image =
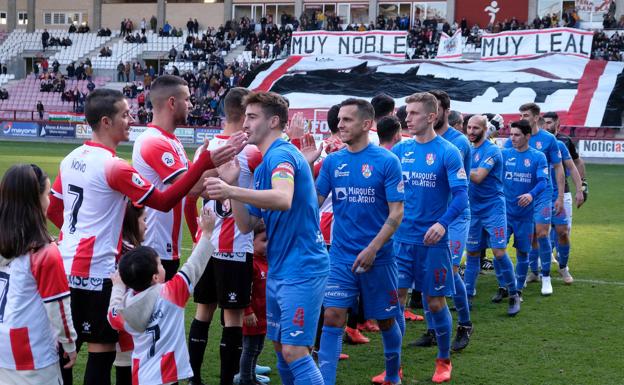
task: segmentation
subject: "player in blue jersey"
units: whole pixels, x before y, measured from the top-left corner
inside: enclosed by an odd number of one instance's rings
[[[445,297],[455,295],[452,261],[448,235],[450,226],[468,205],[467,177],[459,152],[456,147],[435,133],[434,126],[437,116],[438,103],[435,97],[428,93],[417,93],[407,98],[407,125],[413,139],[404,140],[393,147],[392,151],[400,158],[406,195],[404,220],[395,235],[394,243],[399,267],[399,295],[402,307],[406,304],[408,288],[414,286],[415,290],[422,292],[424,309],[428,327],[434,330],[438,348],[435,372],[431,381],[438,383],[450,381],[452,368],[450,357],[452,326],[452,319]]]
[[[459,273],[459,268],[466,244],[470,222],[470,207],[466,208],[448,227],[448,233],[453,265],[453,277],[455,285],[455,294],[453,298],[458,317],[458,327],[452,346],[452,351],[460,351],[468,345],[473,328],[470,316],[470,309],[464,282]],[[449,126],[450,104],[450,99],[447,93],[441,90],[429,91],[438,100],[438,117],[434,127],[436,134],[450,142],[459,150],[464,168],[468,176],[471,166],[471,147],[466,135]]]
[[[214,199],[230,199],[236,224],[243,233],[251,232],[261,217],[264,221],[268,240],[267,253],[269,268],[267,280],[267,335],[274,343],[278,361],[277,365],[283,384],[323,385],[323,379],[319,370],[309,353],[309,348],[313,344],[329,267],[327,254],[319,225],[319,211],[311,169],[302,154],[295,146],[280,138],[288,119],[288,105],[285,99],[277,94],[269,92],[256,92],[248,95],[243,101],[246,106],[244,128],[249,136],[249,143],[257,145],[263,156],[262,162],[254,172],[255,190],[236,187],[240,168],[235,160],[219,170],[220,178],[208,178],[205,183],[207,193]]]
[[[503,284],[509,295],[508,315],[515,316],[520,310],[520,299],[517,292],[515,275],[513,265],[506,251],[506,238],[507,226],[505,200],[503,189],[503,168],[501,150],[486,138],[487,124],[487,117],[480,115],[475,115],[469,119],[467,127],[468,138],[473,145],[470,177],[469,194],[471,213],[471,221],[467,244],[468,259],[465,275],[467,291],[469,296],[475,296],[476,282],[479,272],[481,251],[489,247],[494,255],[494,268],[498,282]]]
[[[385,384],[399,384],[401,380],[399,376],[402,336],[400,328],[394,317],[401,316],[397,293],[397,266],[391,239],[402,220],[404,195],[401,168],[397,158],[388,151],[369,142],[368,132],[374,121],[374,109],[370,103],[361,99],[348,99],[341,103],[339,114],[339,127],[341,138],[348,147],[328,155],[323,162],[316,184],[319,206],[331,192],[334,217],[333,238],[330,253],[331,267],[323,303],[325,310],[320,349],[318,353],[319,366],[326,385],[334,385],[336,380],[336,368],[342,344],[342,337],[348,309],[357,305],[358,295],[363,303],[365,319],[376,319],[381,330],[384,349],[386,368]]]
[[[530,260],[536,261],[538,257],[541,261],[542,284],[541,294],[546,296],[552,294],[553,290],[550,275],[552,248],[550,241],[550,232],[552,209],[553,204],[557,215],[563,210],[564,174],[561,159],[561,155],[555,137],[545,130],[538,127],[538,122],[540,118],[540,107],[534,103],[526,103],[519,107],[521,118],[528,121],[532,130],[529,145],[545,154],[549,167],[554,168],[554,175],[549,175],[548,194],[546,199],[534,203],[534,215],[535,229]],[[537,271],[532,271],[527,278],[527,282],[538,281]],[[554,202],[550,199],[554,183],[557,185],[558,193]],[[505,147],[509,148],[513,146],[510,141],[505,141]]]
[[[575,202],[578,209],[585,201],[585,189],[587,185],[582,178],[584,174],[584,163],[576,151],[576,147],[569,137],[562,135],[558,132],[559,126],[559,117],[555,112],[544,113],[544,128],[557,137],[562,156],[562,160],[567,174],[571,175],[576,188]],[[570,233],[572,218],[572,198],[568,182],[566,177],[565,183],[564,198],[564,209],[558,216],[553,213],[553,224],[556,234],[556,240],[557,258],[559,266],[559,272],[565,284],[573,284],[573,278],[569,271],[568,264],[570,252]],[[565,214],[565,222],[560,220],[562,214]]]
[[[528,146],[531,134],[531,128],[529,122],[525,120],[520,121],[512,122],[509,139],[512,143],[513,148],[506,148],[502,151],[504,178],[504,189],[506,201],[507,219],[507,238],[514,234],[514,247],[516,251],[516,279],[519,295],[524,284],[529,265],[528,253],[530,252],[533,234],[533,224],[534,202],[542,200],[546,198],[549,173],[546,157],[539,151]]]

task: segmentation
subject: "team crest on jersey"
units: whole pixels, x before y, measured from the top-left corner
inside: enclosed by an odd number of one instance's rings
[[[530,159],[524,159],[524,166],[526,167],[530,167],[531,164]]]
[[[163,152],[161,159],[163,162],[167,167],[172,167],[175,163],[174,155],[169,152],[165,152],[164,154]]]
[[[426,156],[426,164],[430,166],[435,162],[435,154],[431,153],[428,153]]]
[[[146,184],[145,183],[141,177],[136,173],[133,173],[132,176],[132,182],[137,185],[137,186],[142,187]]]
[[[402,193],[404,193],[404,183],[402,179],[398,184],[397,187],[397,192]]]
[[[365,177],[363,178],[368,178],[372,175],[373,167],[368,165],[369,164],[363,164],[361,169],[362,175]]]
[[[480,154],[476,153],[478,154],[475,154],[474,158],[475,162],[478,162],[480,159]]]
[[[465,171],[463,167],[457,172],[457,174],[456,175],[458,179],[464,180],[467,179],[467,176]]]
[[[537,141],[536,144],[536,148],[541,150],[542,148],[542,143],[541,141]]]

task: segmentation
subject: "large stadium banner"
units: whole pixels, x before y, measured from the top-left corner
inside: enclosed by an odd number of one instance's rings
[[[441,60],[457,60],[461,59],[464,46],[463,43],[463,39],[461,33],[461,29],[458,29],[452,37],[443,32],[441,33],[437,52],[436,59]]]
[[[624,141],[608,140],[580,140],[578,144],[579,154],[584,157],[609,158],[624,158]]]
[[[366,31],[362,32],[352,31],[337,32],[331,31],[299,31],[292,34],[290,54],[300,56],[313,56],[317,57],[322,56],[349,56],[371,54],[396,57],[405,57],[407,46],[407,31]]]
[[[455,2],[455,20],[459,20],[466,19],[469,28],[476,24],[483,27],[489,24],[493,24],[507,20],[511,20],[515,17],[518,20],[523,21],[528,19],[529,0],[461,0]]]
[[[263,64],[246,77],[244,86],[256,91],[274,91],[289,99],[291,109],[303,111],[307,119],[312,121],[311,133],[325,134],[320,112],[350,97],[370,99],[382,91],[394,98],[397,107],[405,104],[405,99],[413,93],[439,89],[445,90],[451,98],[451,108],[466,114],[493,113],[501,114],[507,122],[520,118],[518,108],[524,103],[535,102],[545,111],[556,111],[564,125],[593,127],[610,126],[621,126],[624,102],[621,96],[624,92],[624,63],[592,60],[575,56],[550,54],[528,59],[488,61],[462,61],[412,60],[372,56],[358,57],[330,57],[319,60],[315,57],[290,56],[286,59]]]
[[[570,28],[551,28],[553,29],[508,31],[494,34],[484,34],[482,38],[481,51],[481,60],[494,60],[528,58],[551,53],[563,54],[589,58],[591,52],[593,36],[593,32]]]

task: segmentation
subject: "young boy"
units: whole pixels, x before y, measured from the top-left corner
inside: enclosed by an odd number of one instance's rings
[[[132,336],[134,343],[134,351],[132,355],[132,370],[133,384],[137,385],[150,384],[171,384],[183,379],[192,377],[187,347],[185,342],[184,307],[207,264],[213,251],[210,239],[216,218],[213,212],[205,209],[199,219],[203,234],[190,257],[173,279],[164,284],[165,272],[157,253],[152,248],[140,246],[125,254],[120,261],[118,271],[112,278],[114,284],[111,297],[108,315],[109,322],[114,329],[126,331]]]

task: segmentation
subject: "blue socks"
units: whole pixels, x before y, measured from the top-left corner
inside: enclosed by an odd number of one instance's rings
[[[567,266],[569,258],[570,250],[570,244],[565,245],[561,244],[558,244],[557,249],[557,255],[560,269],[564,269]]]
[[[406,324],[404,312],[405,311],[405,307],[404,305],[400,305],[400,313],[396,318],[396,323],[397,323],[401,333],[401,337],[405,335]]]
[[[322,330],[320,348],[318,355],[318,362],[321,375],[325,385],[335,385],[337,366],[342,346],[343,328],[327,326],[323,326]]]
[[[517,260],[516,265],[516,278],[517,282],[516,286],[517,290],[522,290],[524,286],[529,266],[529,258],[527,253],[517,250],[516,255]]]
[[[537,239],[539,247],[539,256],[541,261],[541,265],[542,271],[541,269],[542,276],[547,277],[550,275],[550,270],[552,254],[552,249],[549,237],[542,238]]]
[[[501,258],[495,258],[494,262],[495,269],[498,265],[503,282],[503,287],[507,288],[511,296],[517,293],[516,284],[516,278],[514,272],[514,268],[510,258],[506,252]]]
[[[398,324],[394,322],[390,329],[381,331],[384,350],[386,371],[386,376],[385,380],[389,381],[393,383],[398,383],[400,380],[399,373],[401,362],[401,356],[402,334]]]
[[[295,378],[294,385],[324,385],[324,381],[318,368],[310,355],[307,355],[294,361],[289,364],[290,370]]]
[[[465,285],[466,291],[468,296],[473,297],[476,293],[476,284],[477,278],[480,272],[481,262],[479,256],[473,256],[467,255],[466,269],[464,273]]]
[[[537,275],[538,273],[539,248],[532,248],[529,254],[529,265],[531,272],[532,272]]]
[[[423,309],[426,325],[427,323],[427,329],[429,330],[433,330],[434,328],[434,322],[431,311],[430,310],[427,301],[426,297],[423,293],[422,295],[422,299]]]
[[[288,364],[285,360],[281,352],[276,352],[277,358],[277,368],[281,378],[283,385],[295,385],[294,377]]]
[[[435,330],[438,349],[438,354],[437,358],[442,359],[449,359],[450,357],[451,338],[452,328],[452,318],[448,306],[444,306],[441,310],[435,313],[430,313],[432,314],[434,330]]]
[[[458,321],[459,325],[466,326],[471,325],[470,315],[470,311],[468,303],[466,288],[464,282],[460,276],[459,272],[454,273],[455,292],[453,299],[457,312],[458,316]]]
[[[497,281],[499,287],[504,288],[506,287],[505,280],[502,273],[500,261],[498,258],[494,257],[493,262],[494,270]]]

